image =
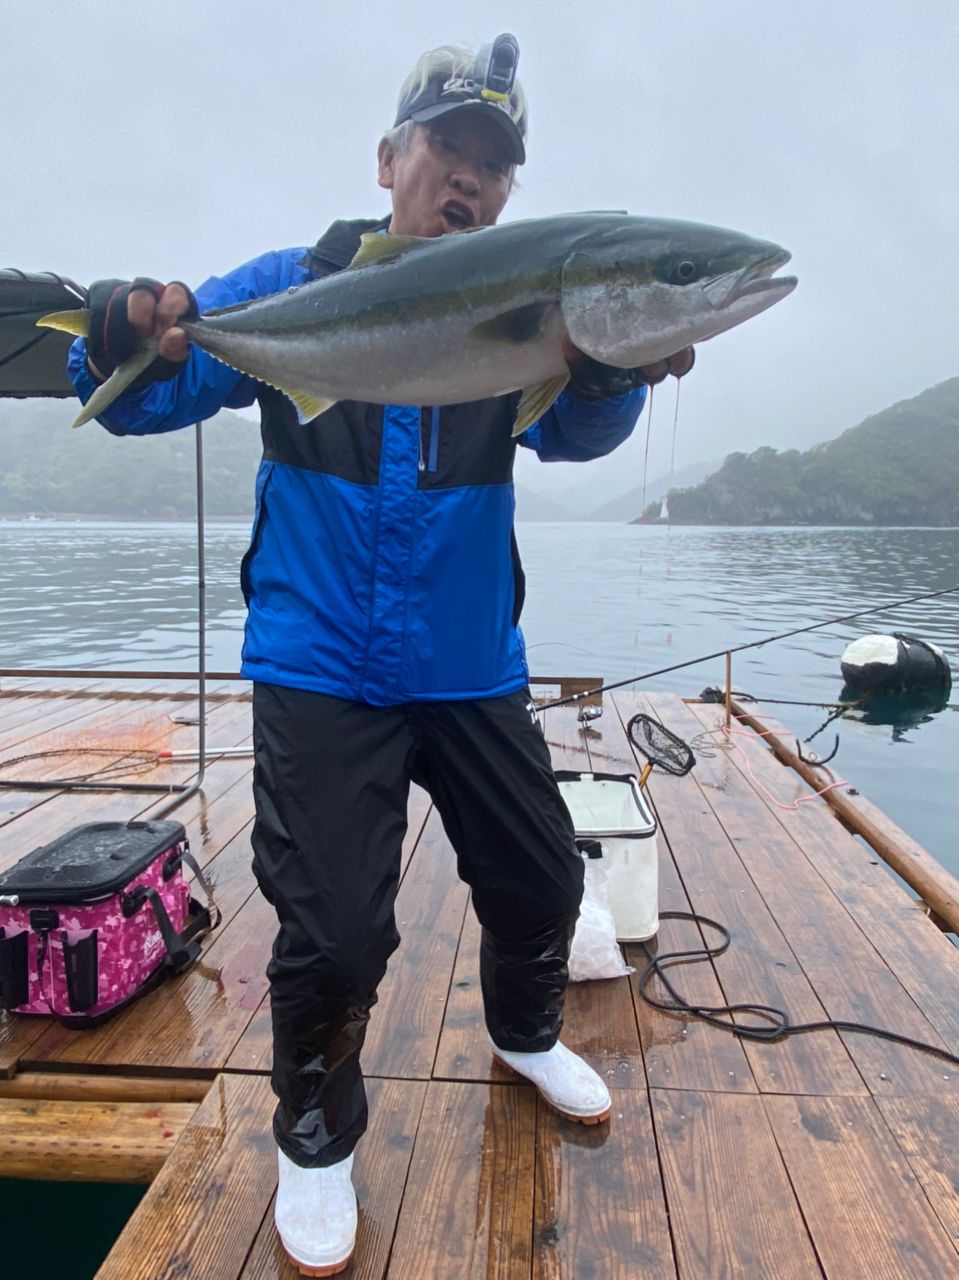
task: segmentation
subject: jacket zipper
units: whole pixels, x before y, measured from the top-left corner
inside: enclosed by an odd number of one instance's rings
[[[434,405],[431,410],[431,418],[429,440],[428,471],[434,473],[438,470],[438,454],[440,407]]]

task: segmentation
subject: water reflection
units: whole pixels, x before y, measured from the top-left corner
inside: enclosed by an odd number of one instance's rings
[[[909,730],[916,730],[920,725],[932,723],[936,715],[948,708],[951,694],[951,688],[921,691],[910,694],[878,694],[863,698],[844,685],[839,701],[851,701],[858,698],[858,705],[842,713],[842,719],[858,722],[860,726],[882,729],[881,737],[889,737],[893,743],[911,742],[911,738],[906,736]],[[885,732],[887,727],[891,729],[890,733]]]

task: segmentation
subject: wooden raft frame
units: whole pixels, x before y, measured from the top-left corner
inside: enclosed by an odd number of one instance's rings
[[[637,998],[637,976],[570,987],[564,1040],[602,1072],[614,1096],[611,1125],[588,1130],[563,1121],[492,1061],[483,1033],[477,970],[479,932],[441,825],[423,793],[413,790],[397,910],[402,942],[383,985],[364,1054],[371,1104],[370,1130],[356,1152],[362,1226],[351,1280],[593,1280],[848,1277],[942,1277],[959,1272],[959,1074],[932,1058],[879,1039],[827,1031],[772,1044],[746,1043],[700,1022],[658,1013]],[[293,1278],[271,1227],[276,1172],[271,1133],[270,1027],[264,968],[275,926],[250,874],[250,760],[227,758],[211,762],[204,790],[181,813],[225,917],[198,965],[100,1029],[76,1033],[44,1020],[0,1019],[0,1169],[22,1173],[56,1158],[60,1172],[152,1182],[98,1274],[98,1280],[156,1280],[194,1274],[212,1280]],[[716,746],[685,779],[654,773],[648,789],[658,817],[661,905],[712,915],[732,929],[732,946],[712,963],[683,967],[674,977],[689,998],[705,1005],[755,1000],[786,1008],[796,1021],[831,1017],[873,1022],[956,1051],[959,1040],[959,952],[822,800],[781,810],[755,788],[741,759],[714,732],[720,708],[684,704],[677,696],[606,695],[601,717],[581,724],[568,706],[544,713],[546,734],[556,767],[638,772],[624,726],[635,710],[649,710],[687,740],[704,733]],[[0,713],[0,760],[68,741],[119,740],[132,721],[139,741],[187,750],[197,739],[176,697],[100,701],[91,687],[89,700],[5,696]],[[0,791],[0,867],[81,820],[132,817],[130,797]],[[743,740],[755,776],[786,804],[811,790],[759,736]],[[232,699],[208,708],[210,749],[249,742],[250,704]],[[693,926],[665,920],[657,941],[663,951],[697,944]],[[192,765],[179,762],[147,776],[188,781]],[[637,971],[646,961],[642,946],[625,950]],[[81,763],[57,757],[48,774]]]

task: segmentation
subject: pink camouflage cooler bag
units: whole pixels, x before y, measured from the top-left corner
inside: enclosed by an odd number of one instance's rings
[[[169,974],[182,972],[198,958],[202,946],[197,938],[220,922],[207,884],[191,854],[183,825],[172,821],[94,823],[78,827],[32,852],[0,876],[0,1008],[21,1015],[54,1015],[67,1026],[82,1028],[97,1025],[155,987]],[[186,862],[209,899],[206,907],[194,899],[182,873]]]

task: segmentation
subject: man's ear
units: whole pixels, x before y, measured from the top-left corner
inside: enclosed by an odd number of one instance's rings
[[[380,141],[377,154],[378,162],[378,185],[385,189],[392,189],[394,177],[394,165],[396,153],[394,148],[387,138],[383,137]]]

